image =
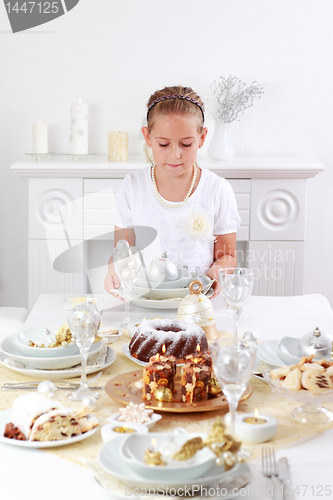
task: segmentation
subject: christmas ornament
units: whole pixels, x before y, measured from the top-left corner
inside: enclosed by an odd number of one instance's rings
[[[216,340],[218,337],[218,332],[216,328],[214,312],[211,302],[206,296],[201,293],[203,286],[201,282],[197,280],[193,280],[189,286],[190,294],[186,295],[181,301],[177,314],[177,319],[181,321],[186,321],[190,323],[198,324],[205,332],[208,340]]]
[[[48,380],[44,380],[38,384],[37,391],[39,393],[51,399],[54,397],[55,391],[55,386],[53,382]]]

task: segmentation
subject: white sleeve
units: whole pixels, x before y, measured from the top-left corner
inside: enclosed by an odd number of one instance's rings
[[[219,186],[215,194],[216,197],[214,207],[215,205],[214,222],[214,229],[213,234],[217,236],[237,232],[237,230],[240,225],[240,217],[238,213],[235,195],[229,182],[225,178],[220,178]]]
[[[132,219],[131,201],[132,189],[132,181],[130,173],[124,179],[116,193],[115,197],[118,210],[118,215],[115,225],[119,227],[129,227],[133,226]]]

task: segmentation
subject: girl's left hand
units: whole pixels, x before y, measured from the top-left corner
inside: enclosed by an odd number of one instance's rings
[[[220,292],[220,288],[219,277],[218,273],[220,269],[221,268],[213,265],[205,274],[211,279],[214,280],[215,278],[216,282],[212,285],[213,290],[214,288],[214,294],[209,298],[211,299],[217,296]]]

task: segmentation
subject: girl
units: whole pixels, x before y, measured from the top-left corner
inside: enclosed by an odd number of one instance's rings
[[[116,195],[117,202],[123,228],[138,226],[148,226],[156,229],[162,249],[179,268],[186,264],[191,272],[198,265],[208,277],[216,280],[213,298],[220,292],[218,273],[221,268],[236,267],[236,232],[240,223],[233,191],[227,180],[216,175],[209,170],[199,168],[196,163],[198,149],[203,146],[208,131],[204,124],[204,106],[199,96],[189,87],[176,86],[165,88],[154,93],[148,101],[147,126],[142,128],[147,147],[151,149],[155,163],[150,166],[136,171],[126,177]],[[120,285],[110,258],[109,271],[104,283],[106,291],[115,295],[115,291]],[[123,239],[129,231],[116,226],[117,235],[116,240]],[[132,234],[129,243],[134,244]]]

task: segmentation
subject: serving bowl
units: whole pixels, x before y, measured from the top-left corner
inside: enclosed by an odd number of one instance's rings
[[[171,465],[153,467],[144,462],[144,455],[146,451],[151,448],[152,439],[156,440],[156,449],[158,450],[164,445],[170,441],[170,434],[166,433],[152,433],[148,435],[130,434],[124,441],[120,448],[120,457],[129,467],[138,474],[148,479],[171,480],[189,480],[201,477],[215,464],[216,456],[209,448],[205,447],[198,451],[191,459],[179,461],[173,461]],[[173,436],[174,443],[180,446],[189,440],[195,437],[200,437],[205,438],[206,436],[202,434],[177,434]]]
[[[70,356],[78,354],[80,353],[75,341],[69,343],[65,346],[53,347],[37,347],[29,346],[29,340],[38,345],[42,344],[47,336],[45,328],[28,328],[20,332],[19,332],[14,340],[15,345],[22,354],[29,357],[40,358],[49,358]],[[49,331],[54,339],[58,329],[52,330]]]
[[[272,380],[268,370],[263,370],[262,374],[265,380],[269,385],[272,391],[278,395],[294,401],[300,402],[303,404],[295,409],[290,414],[291,417],[298,422],[314,424],[320,424],[327,423],[333,420],[333,412],[321,405],[325,402],[333,402],[333,390],[329,390],[321,392],[315,392],[303,389],[298,391],[289,389],[280,385],[278,380]]]

